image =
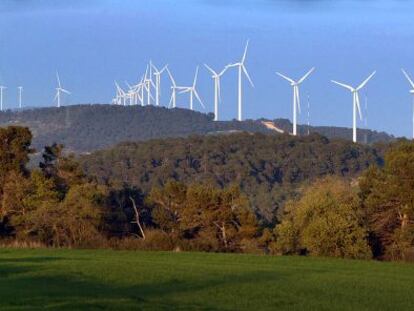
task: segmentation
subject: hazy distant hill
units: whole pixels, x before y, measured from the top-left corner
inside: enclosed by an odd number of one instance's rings
[[[0,126],[15,125],[24,125],[29,127],[34,134],[33,145],[39,151],[46,145],[56,142],[64,144],[67,150],[78,152],[87,152],[111,146],[124,141],[142,141],[155,138],[180,137],[196,134],[224,133],[238,131],[277,133],[290,131],[291,125],[288,120],[279,119],[272,123],[265,125],[264,120],[230,121],[213,122],[213,114],[205,114],[184,109],[169,109],[161,107],[154,107],[99,105],[79,105],[57,108],[53,107],[45,108],[28,109],[21,111],[8,111],[0,113]],[[316,131],[330,138],[334,137],[351,138],[351,129],[332,127],[310,128],[310,132]],[[366,131],[366,135],[360,131],[362,142],[366,137],[368,143],[393,140],[394,138],[386,134],[372,131]],[[302,126],[298,129],[304,136],[308,132],[306,127]]]

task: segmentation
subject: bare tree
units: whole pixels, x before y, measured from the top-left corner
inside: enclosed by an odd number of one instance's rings
[[[135,200],[131,197],[133,196],[129,196],[130,200],[131,200],[135,215],[135,221],[130,222],[132,223],[136,223],[138,225],[141,235],[142,239],[146,240],[145,239],[145,233],[144,233],[142,225],[141,225],[139,212],[136,206]]]

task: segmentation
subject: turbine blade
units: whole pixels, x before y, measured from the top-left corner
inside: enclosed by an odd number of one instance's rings
[[[354,88],[350,86],[343,83],[338,82],[334,80],[331,80],[332,83],[336,84],[345,88],[351,91],[354,91]]]
[[[297,83],[299,84],[303,82],[315,69],[315,67],[311,68]]]
[[[355,97],[356,99],[357,108],[359,115],[361,121],[362,119],[362,114],[360,104],[359,95],[356,91]]]
[[[414,89],[414,83],[413,81],[404,69],[401,69],[404,75],[409,82],[412,88]]]
[[[243,64],[241,65],[243,70],[243,71],[250,83],[253,88],[254,86],[254,85],[247,71],[247,70]]]
[[[153,72],[158,73],[159,71],[157,67],[153,64],[151,60],[150,61],[150,67],[155,71]]]
[[[206,64],[204,64],[204,65],[208,71],[210,71],[213,75],[217,75],[217,73],[210,67]]]
[[[168,65],[168,64],[164,66],[159,72],[161,74],[167,69]]]
[[[247,54],[247,51],[249,43],[249,38],[246,43],[246,44],[243,56],[241,63],[244,64]]]
[[[166,69],[172,83],[174,87],[176,87],[176,83],[171,73],[171,72],[168,67]]]
[[[199,67],[198,65],[196,68],[196,70],[193,82],[193,88],[194,88],[197,82]]]
[[[69,95],[72,94],[70,92],[64,89],[59,89],[64,93],[65,93]]]
[[[295,81],[288,77],[278,72],[276,72],[276,74],[286,80],[291,83],[295,83]]]
[[[363,88],[367,83],[376,73],[376,71],[374,71],[371,75],[360,84],[356,89],[357,91]]]
[[[196,88],[192,89],[195,96],[203,108],[204,110],[205,108],[205,106],[202,101],[196,89],[194,89]]]
[[[190,92],[191,89],[189,87],[188,89],[184,89],[180,90],[178,94],[182,94]]]
[[[227,70],[229,67],[227,66],[225,66],[223,70],[218,74],[218,76],[222,76]]]
[[[170,98],[170,100],[168,106],[170,109],[172,105],[173,96],[173,92]]]
[[[58,81],[58,87],[61,88],[61,84],[58,72],[56,70],[57,83]]]

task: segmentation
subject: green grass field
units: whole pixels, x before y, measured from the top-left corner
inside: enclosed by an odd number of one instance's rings
[[[103,250],[24,250],[0,249],[0,310],[135,310],[362,310],[414,310],[414,265],[407,264],[354,261],[318,258],[283,257],[219,254],[117,251]]]

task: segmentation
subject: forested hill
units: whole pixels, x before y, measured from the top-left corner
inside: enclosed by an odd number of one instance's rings
[[[120,142],[133,141],[142,141],[156,138],[183,137],[194,134],[204,135],[209,133],[241,131],[271,133],[279,134],[281,129],[287,132],[291,131],[291,123],[287,120],[277,120],[266,125],[262,122],[266,120],[228,121],[213,122],[213,114],[205,114],[185,109],[169,109],[161,107],[147,106],[148,107],[128,106],[97,105],[79,105],[57,108],[53,107],[0,112],[0,126],[17,125],[28,126],[34,135],[33,145],[39,152],[45,146],[56,142],[65,145],[67,151],[80,152],[87,152],[112,146]],[[310,128],[310,132],[319,132],[329,138],[338,137],[351,139],[351,129],[332,127]],[[386,134],[372,131],[360,132],[360,140],[364,142],[365,136],[368,143],[393,140],[393,137]],[[306,136],[308,131],[305,126],[299,126],[299,132]]]
[[[298,138],[287,135],[267,135],[259,133],[237,133],[232,135],[212,136],[196,136],[185,138],[154,140],[138,143],[124,143],[107,150],[102,150],[82,157],[81,162],[88,175],[96,177],[100,183],[118,187],[125,186],[134,187],[146,193],[154,186],[162,185],[169,180],[175,180],[187,183],[208,183],[221,187],[234,184],[239,185],[248,196],[256,212],[267,221],[271,220],[286,200],[296,194],[302,184],[324,175],[355,176],[370,165],[380,163],[381,159],[372,147],[353,143],[343,140],[330,140],[317,134]]]

